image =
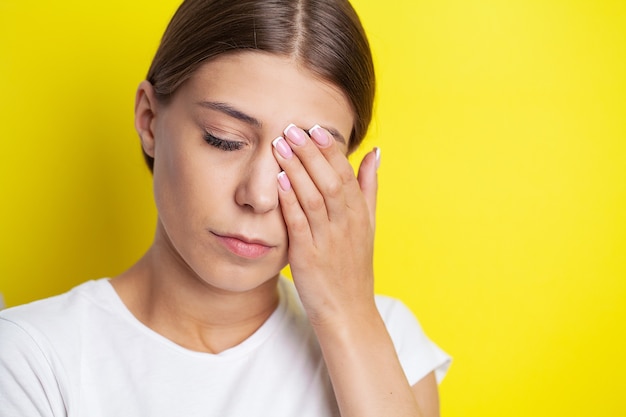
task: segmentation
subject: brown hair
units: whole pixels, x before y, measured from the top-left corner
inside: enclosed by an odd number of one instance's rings
[[[375,75],[368,41],[357,14],[347,0],[184,0],[167,27],[146,78],[154,87],[158,100],[167,101],[201,64],[224,53],[246,50],[259,51],[295,57],[312,73],[340,88],[351,102],[355,116],[355,121],[348,145],[348,152],[353,151],[362,142],[371,120],[375,88]],[[152,169],[153,159],[144,153],[148,166]]]

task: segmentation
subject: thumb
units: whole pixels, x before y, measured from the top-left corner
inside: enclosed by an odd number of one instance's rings
[[[380,149],[376,147],[363,158],[359,167],[357,178],[360,188],[365,198],[369,211],[371,224],[373,229],[375,228],[376,208],[378,183],[377,174],[377,170],[380,164]]]

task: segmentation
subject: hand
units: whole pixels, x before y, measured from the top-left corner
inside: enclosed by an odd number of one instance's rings
[[[283,171],[279,176],[279,200],[288,232],[289,242],[288,256],[294,281],[306,311],[313,325],[334,321],[375,308],[373,286],[373,246],[377,184],[378,150],[370,151],[362,160],[357,178],[345,155],[331,135],[323,128],[317,126],[310,130],[310,137],[301,128],[291,125],[285,131],[285,135],[274,140],[274,154]]]

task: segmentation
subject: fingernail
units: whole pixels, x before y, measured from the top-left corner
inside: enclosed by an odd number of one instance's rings
[[[285,172],[281,171],[277,176],[278,182],[280,186],[283,191],[288,191],[291,189],[291,185],[289,180]]]
[[[317,144],[323,147],[327,146],[330,142],[329,136],[326,133],[320,126],[316,124],[316,125],[312,127],[309,131],[309,134],[314,140]]]
[[[377,170],[380,166],[381,158],[381,151],[379,147],[376,147],[374,148],[376,160],[376,166]]]
[[[273,146],[283,158],[288,159],[292,157],[293,153],[292,149],[290,147],[283,137],[280,136],[275,139],[271,142]]]
[[[293,143],[300,146],[305,144],[306,140],[306,136],[303,130],[298,128],[295,124],[290,124],[283,132]]]

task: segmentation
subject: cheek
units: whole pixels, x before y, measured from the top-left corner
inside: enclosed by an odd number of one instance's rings
[[[226,212],[235,210],[235,196],[237,188],[241,180],[242,164],[232,161],[219,155],[214,155],[202,149],[196,149],[195,152],[173,152],[164,157],[161,161],[155,161],[154,180],[154,191],[158,211],[163,214],[167,213],[171,216],[185,217],[189,220],[194,219],[201,221],[205,216],[224,216]]]
[[[204,190],[199,189],[199,184],[203,183],[202,179],[203,174],[199,172],[194,172],[195,163],[186,156],[181,150],[165,146],[158,148],[155,158],[153,174],[155,203],[160,216],[166,216],[171,219],[174,216],[189,216],[189,212],[193,207],[193,200],[204,193]]]

